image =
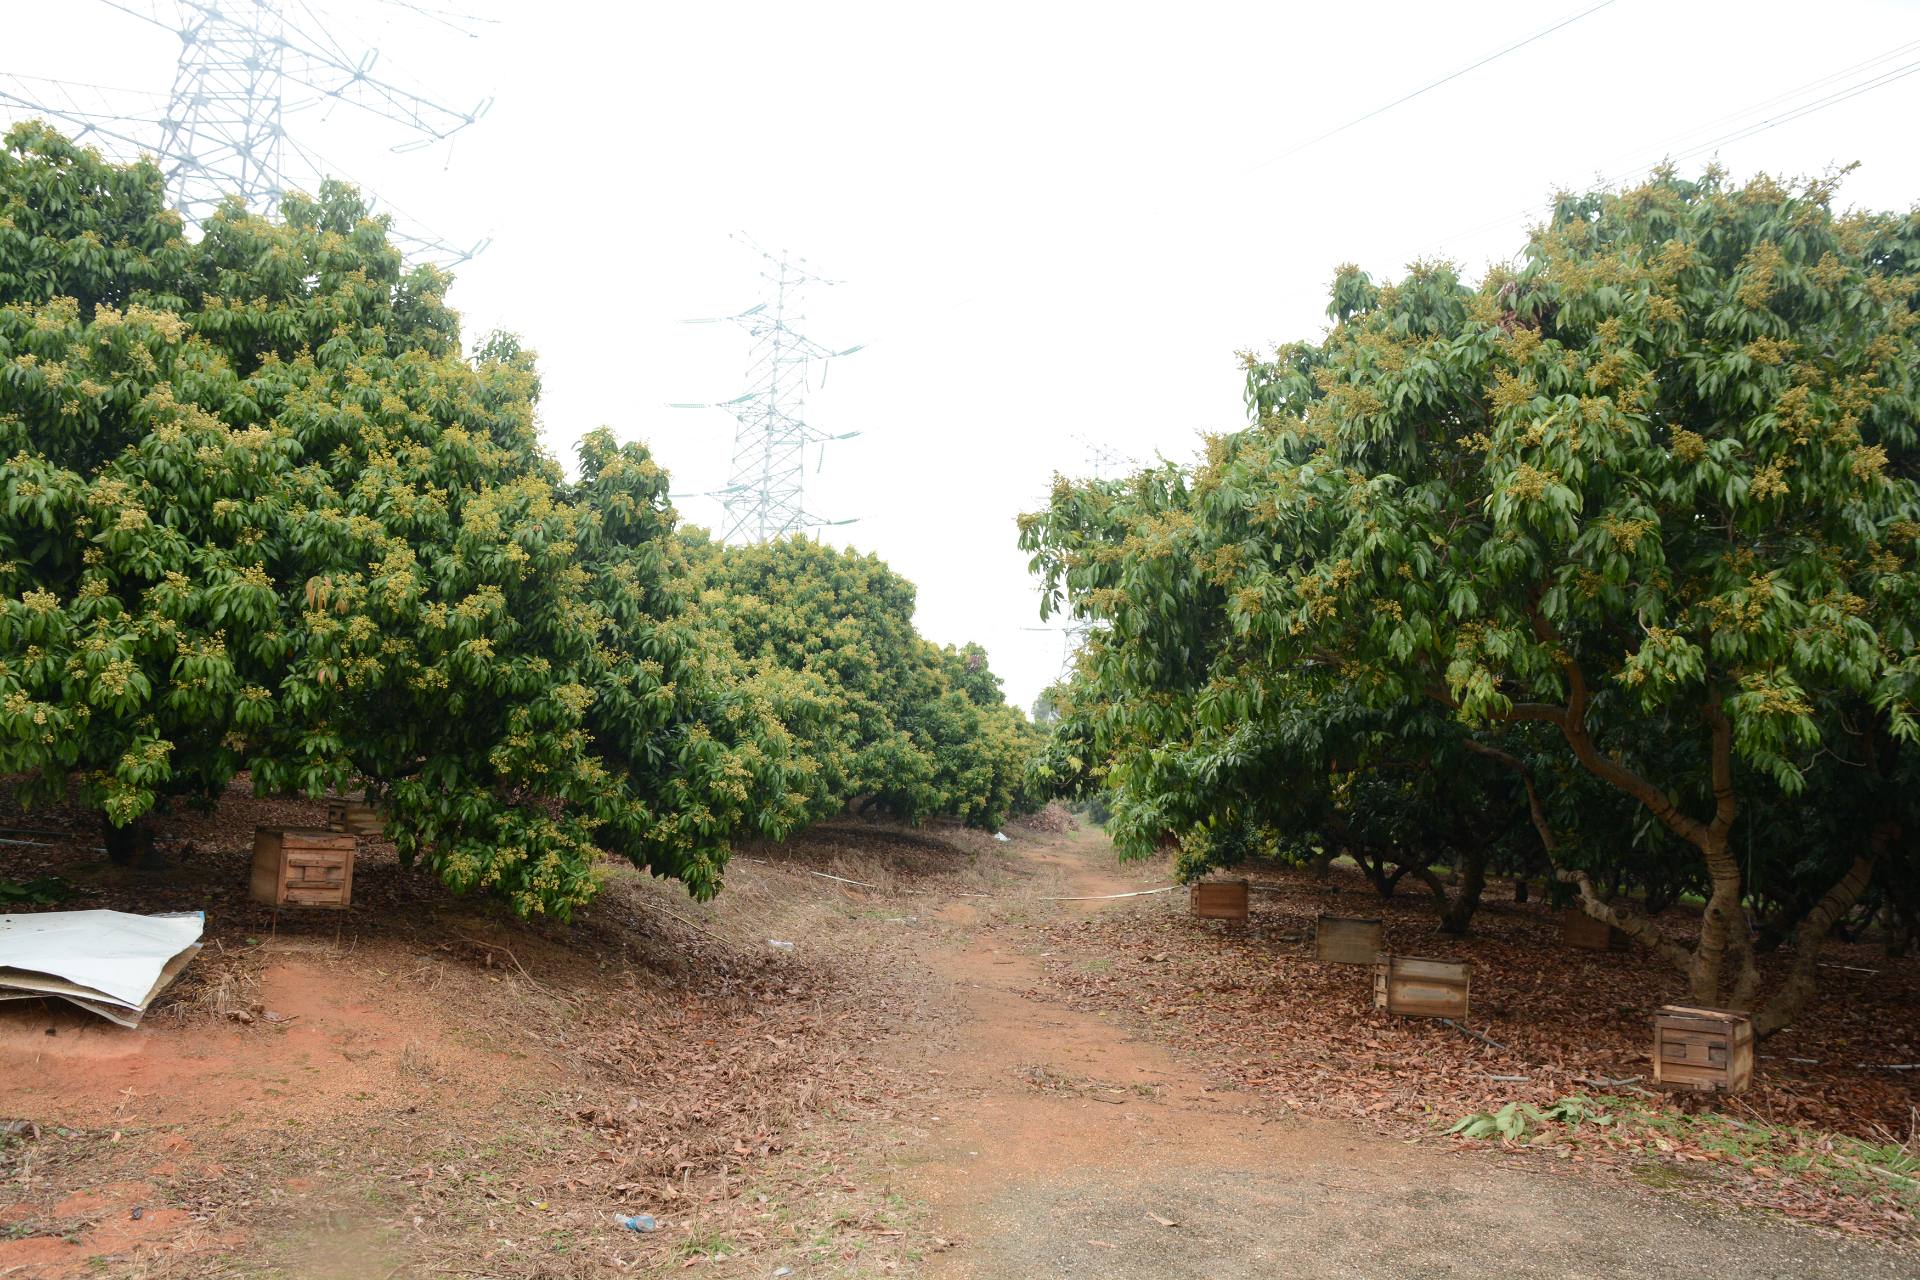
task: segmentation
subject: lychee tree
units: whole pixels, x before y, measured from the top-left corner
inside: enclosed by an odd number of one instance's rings
[[[791,717],[808,781],[807,812],[823,818],[851,805],[913,822],[944,815],[989,828],[1035,805],[1026,766],[1040,739],[1022,712],[1007,703],[980,647],[935,646],[914,629],[915,587],[871,554],[837,549],[797,536],[749,546],[723,546],[694,535],[681,543],[689,574],[700,586],[696,613],[712,647],[731,653],[745,679],[799,711]]]
[[[1470,285],[1444,264],[1424,264],[1387,286],[1349,268],[1338,275],[1327,337],[1247,360],[1252,428],[1216,440],[1163,509],[1101,524],[1117,490],[1065,485],[1024,531],[1050,592],[1108,628],[1090,677],[1118,716],[1106,736],[1259,725],[1286,683],[1328,676],[1379,708],[1423,698],[1449,710],[1493,760],[1544,791],[1543,749],[1632,803],[1670,851],[1686,851],[1708,902],[1692,946],[1655,946],[1685,973],[1693,999],[1755,1008],[1762,1032],[1782,1026],[1810,993],[1820,940],[1875,877],[1913,866],[1915,695],[1920,686],[1920,358],[1914,339],[1920,216],[1835,211],[1833,183],[1731,185],[1715,171],[1694,182],[1664,170],[1633,190],[1564,196],[1517,266]],[[1764,1003],[1749,914],[1763,898],[1792,919],[1793,962]],[[1597,894],[1583,867],[1565,867],[1590,911],[1633,928],[1633,913]],[[1536,794],[1547,842],[1578,834],[1581,815]],[[1168,695],[1154,692],[1148,677],[1181,661],[1194,673]],[[1820,808],[1820,822],[1766,822],[1795,802]]]
[[[117,167],[36,124],[15,127],[0,150],[0,626],[0,772],[23,775],[26,800],[70,798],[99,810],[113,852],[131,854],[156,807],[215,796],[242,769],[261,791],[314,793],[367,782],[389,811],[389,834],[455,888],[501,894],[519,913],[566,913],[592,896],[598,853],[614,852],[712,894],[734,831],[776,834],[799,812],[787,778],[789,736],[760,697],[729,685],[680,623],[664,545],[674,523],[663,473],[640,448],[592,436],[572,485],[538,443],[533,360],[505,338],[464,357],[442,272],[407,264],[350,188],[329,184],[314,198],[291,195],[271,222],[230,204],[189,241],[151,163]]]

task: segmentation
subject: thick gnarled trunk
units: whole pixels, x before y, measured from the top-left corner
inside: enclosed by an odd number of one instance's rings
[[[1594,918],[1615,927],[1683,971],[1691,961],[1690,953],[1668,939],[1644,917],[1608,900],[1584,870],[1564,868],[1559,863],[1559,842],[1547,818],[1530,770],[1524,762],[1510,753],[1470,739],[1465,744],[1472,750],[1506,765],[1521,779],[1529,806],[1529,815],[1543,846],[1551,872],[1555,879],[1576,889],[1582,910]]]
[[[1665,937],[1644,915],[1606,898],[1585,871],[1559,866],[1559,844],[1540,801],[1530,769],[1519,758],[1499,749],[1469,740],[1470,749],[1509,766],[1523,781],[1533,822],[1556,878],[1577,889],[1581,908],[1590,916],[1621,930],[1685,974],[1694,1002],[1749,1011],[1756,1003],[1761,983],[1738,863],[1721,832],[1707,827],[1708,847],[1703,848],[1713,888],[1703,913],[1696,946],[1690,950]],[[1883,822],[1874,829],[1870,845],[1797,925],[1794,934],[1794,958],[1784,982],[1754,1014],[1755,1034],[1765,1038],[1791,1024],[1812,997],[1820,949],[1835,925],[1858,901],[1871,880],[1876,861],[1889,856],[1902,831],[1897,823]],[[1734,968],[1730,992],[1727,981],[1729,960]]]
[[[1876,826],[1869,849],[1855,859],[1846,873],[1800,922],[1794,933],[1794,958],[1784,983],[1754,1017],[1756,1035],[1768,1036],[1788,1025],[1797,1017],[1813,994],[1819,951],[1834,924],[1857,902],[1871,878],[1875,862],[1886,856],[1899,833],[1898,825],[1888,822]]]
[[[1488,849],[1482,844],[1466,854],[1455,869],[1458,884],[1451,890],[1429,867],[1421,866],[1414,872],[1433,894],[1439,919],[1439,931],[1456,936],[1465,936],[1470,930],[1471,921],[1478,908],[1485,886]]]
[[[1558,660],[1567,683],[1566,705],[1516,708],[1517,718],[1547,722],[1558,728],[1582,768],[1637,801],[1666,829],[1697,849],[1705,863],[1712,886],[1695,947],[1680,967],[1687,977],[1692,998],[1701,1004],[1751,1002],[1760,978],[1753,954],[1739,865],[1728,844],[1738,807],[1733,778],[1733,727],[1719,701],[1710,695],[1699,709],[1709,728],[1711,785],[1715,809],[1705,822],[1683,811],[1664,790],[1599,747],[1586,727],[1588,688],[1581,665],[1563,652]],[[1535,612],[1532,621],[1537,638],[1559,650],[1559,638],[1545,618]],[[1729,954],[1737,966],[1731,996],[1722,997]],[[1645,938],[1659,934],[1649,923],[1628,933]],[[1582,889],[1582,905],[1593,914],[1588,902],[1600,896]],[[1509,756],[1508,761],[1526,771],[1523,764]]]

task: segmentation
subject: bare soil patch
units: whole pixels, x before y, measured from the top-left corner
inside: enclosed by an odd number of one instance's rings
[[[1592,1178],[1582,1158],[1547,1161],[1439,1142],[1427,1125],[1394,1127],[1322,1118],[1314,1085],[1293,1090],[1269,1075],[1244,1084],[1234,1069],[1242,1023],[1286,1017],[1284,998],[1169,1036],[1166,1022],[1144,1016],[1117,970],[1130,959],[1112,937],[1157,940],[1139,963],[1160,974],[1175,953],[1204,970],[1226,932],[1206,925],[1189,934],[1167,897],[1045,903],[1044,896],[1123,892],[1164,882],[1164,868],[1114,865],[1110,847],[1094,835],[1034,836],[1016,848],[1031,877],[1010,896],[967,903],[933,962],[965,1015],[918,1069],[939,1074],[950,1098],[911,1155],[912,1187],[935,1208],[934,1226],[954,1243],[930,1259],[926,1274],[945,1277],[1264,1277],[1303,1269],[1373,1277],[1478,1274],[1554,1277],[1743,1273],[1775,1277],[1909,1275],[1915,1255],[1709,1209],[1701,1201]],[[1310,1056],[1319,1027],[1302,1025],[1295,1053]],[[1182,997],[1196,1006],[1221,993],[1203,984]],[[1336,1077],[1345,1063],[1338,1044],[1327,1050]],[[1080,995],[1083,982],[1106,998]]]
[[[866,825],[746,855],[717,903],[693,904],[674,884],[615,867],[596,905],[571,925],[518,923],[399,866],[389,845],[363,841],[351,911],[277,914],[245,897],[246,870],[255,823],[320,824],[319,805],[257,799],[236,788],[214,816],[188,815],[162,824],[162,871],[142,874],[106,864],[72,815],[34,813],[36,829],[70,831],[65,845],[6,845],[0,875],[17,881],[56,874],[79,891],[68,907],[208,911],[207,949],[132,1034],[62,1006],[22,1001],[0,1009],[0,1118],[19,1118],[0,1140],[0,1275],[379,1277],[454,1274],[531,1277],[680,1273],[687,1265],[762,1275],[785,1265],[836,1274],[884,1273],[905,1263],[907,1203],[891,1191],[881,1164],[896,1114],[921,1088],[879,1060],[878,1048],[932,1017],[913,981],[909,933],[807,872],[960,876],[982,837],[917,832],[909,855],[881,865]],[[659,1229],[643,1235],[618,1225],[625,1214],[651,1214]]]

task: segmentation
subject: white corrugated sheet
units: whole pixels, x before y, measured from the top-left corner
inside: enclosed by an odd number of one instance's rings
[[[57,996],[126,1027],[136,1026],[153,999],[173,980],[199,950],[205,915],[200,912],[149,916],[108,910],[86,910],[0,915],[0,1000]]]

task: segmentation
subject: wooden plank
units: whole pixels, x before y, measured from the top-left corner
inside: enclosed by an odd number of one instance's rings
[[[1750,1020],[1743,1020],[1731,1041],[1727,1069],[1727,1088],[1730,1093],[1744,1092],[1751,1084],[1755,1056],[1752,1024]]]
[[[1190,910],[1195,917],[1243,922],[1248,919],[1249,885],[1246,880],[1200,881],[1190,888]]]
[[[326,832],[319,838],[315,838],[309,833],[284,833],[281,837],[281,847],[291,853],[326,853],[341,855],[352,851],[358,838],[351,833]]]
[[[1392,956],[1393,973],[1411,980],[1450,982],[1459,982],[1466,980],[1468,967],[1465,963],[1401,956]]]
[[[256,828],[253,862],[251,866],[249,882],[249,894],[254,900],[273,905],[279,905],[282,876],[279,832],[268,828]]]
[[[1593,950],[1620,950],[1626,947],[1628,939],[1625,933],[1604,921],[1599,920],[1577,907],[1567,909],[1562,918],[1562,940],[1564,945],[1575,948]]]
[[[1389,1012],[1408,1016],[1424,1016],[1459,1019],[1467,1016],[1468,1006],[1465,992],[1458,985],[1402,979],[1389,992]]]
[[[342,866],[341,880],[339,885],[340,905],[343,909],[352,902],[352,883],[355,858],[354,854],[357,850],[358,840],[355,839],[355,851],[350,851],[348,857]]]
[[[1334,916],[1323,913],[1316,919],[1315,936],[1315,952],[1317,960],[1333,963],[1372,965],[1383,946],[1383,922],[1378,918],[1357,918]]]
[[[1382,954],[1375,959],[1375,1005],[1397,1015],[1464,1019],[1468,1016],[1471,966],[1467,963]]]
[[[344,908],[347,904],[343,899],[341,891],[338,887],[316,888],[289,886],[285,890],[285,903],[291,905]]]

